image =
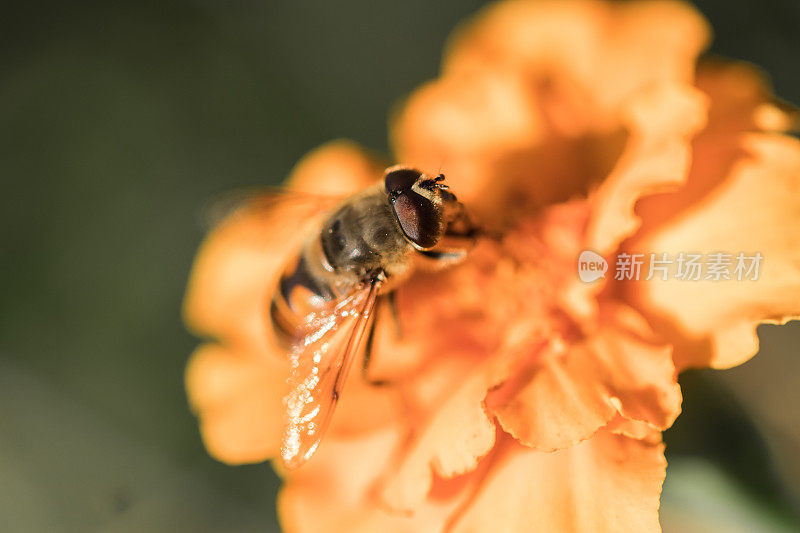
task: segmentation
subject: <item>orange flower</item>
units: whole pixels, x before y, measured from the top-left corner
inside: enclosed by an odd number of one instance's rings
[[[666,466],[660,437],[681,411],[676,372],[690,366],[730,367],[757,352],[756,324],[800,315],[800,142],[780,133],[793,125],[792,116],[772,101],[761,77],[751,66],[727,63],[695,63],[710,30],[691,7],[675,2],[509,1],[492,6],[457,32],[447,52],[441,77],[415,92],[395,118],[391,132],[398,161],[433,171],[444,162],[450,184],[478,220],[501,238],[482,240],[462,265],[436,273],[418,273],[397,290],[401,339],[390,321],[379,322],[371,373],[389,385],[371,388],[353,372],[329,431],[316,455],[302,468],[287,473],[279,502],[280,519],[288,531],[658,531],[659,496]],[[188,289],[184,313],[191,330],[216,339],[197,349],[187,368],[187,389],[210,454],[231,464],[278,457],[288,362],[269,337],[263,310],[282,267],[315,221],[307,207],[279,203],[269,211],[230,219],[211,234],[199,253]],[[595,250],[612,265],[620,253],[759,252],[765,257],[757,281],[616,280],[611,277],[583,284],[576,275],[577,259],[582,250]],[[337,142],[318,149],[297,165],[288,187],[349,194],[377,180],[384,166],[350,143]]]

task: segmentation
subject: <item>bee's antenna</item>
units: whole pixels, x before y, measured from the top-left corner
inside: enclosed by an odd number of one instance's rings
[[[446,156],[443,156],[443,157],[439,166],[437,169],[436,173],[438,178],[439,176],[444,177],[444,174],[441,172],[443,167],[445,164],[446,160]]]
[[[444,164],[444,158],[442,162],[437,170],[437,174],[435,178],[431,179],[430,178],[423,180],[420,184],[421,187],[428,190],[433,190],[434,188],[442,190],[446,190],[450,188],[446,185],[439,183],[445,180],[445,175],[441,171]]]

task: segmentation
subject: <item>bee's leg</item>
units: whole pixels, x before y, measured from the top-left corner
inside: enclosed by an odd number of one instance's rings
[[[395,328],[395,332],[398,339],[403,337],[403,333],[398,312],[396,294],[398,294],[394,291],[390,291],[386,296],[391,314],[394,322]]]
[[[418,252],[421,254],[433,260],[445,262],[458,262],[465,258],[468,252],[466,249],[462,249],[460,250],[446,251],[424,250]]]
[[[365,348],[362,366],[362,377],[365,382],[372,386],[382,386],[386,385],[386,382],[381,380],[374,380],[368,377],[369,366],[373,351],[376,326],[379,316],[379,311],[385,298],[384,296],[380,296],[374,310],[371,324],[365,344]],[[392,300],[391,298],[389,302],[393,310]]]

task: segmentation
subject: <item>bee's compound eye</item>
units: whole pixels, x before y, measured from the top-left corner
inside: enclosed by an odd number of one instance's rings
[[[400,193],[392,203],[394,213],[406,238],[420,248],[425,249],[433,248],[439,240],[442,229],[442,212],[433,201],[411,190],[407,190]]]
[[[385,178],[385,186],[386,192],[390,194],[397,193],[405,190],[409,190],[420,177],[421,173],[415,169],[407,168],[400,168],[386,173]]]

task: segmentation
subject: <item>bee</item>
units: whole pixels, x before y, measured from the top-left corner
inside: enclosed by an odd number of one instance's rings
[[[286,468],[296,468],[305,463],[317,449],[330,422],[347,377],[365,334],[369,336],[362,370],[366,378],[375,323],[373,312],[379,299],[388,297],[424,262],[437,266],[445,266],[463,261],[474,241],[476,232],[463,206],[449,189],[442,174],[431,177],[416,169],[404,166],[388,168],[379,183],[342,200],[324,215],[281,275],[268,307],[268,319],[277,337],[287,350],[291,365],[290,390],[285,399],[286,423],[281,448],[281,458]]]

